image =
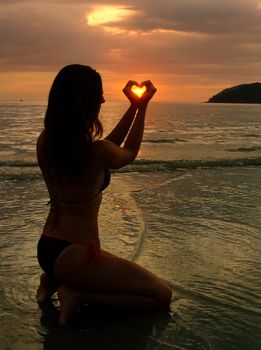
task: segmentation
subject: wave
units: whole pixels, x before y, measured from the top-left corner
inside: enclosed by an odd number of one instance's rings
[[[252,133],[248,134],[246,134],[245,137],[254,138],[260,138],[260,134]]]
[[[261,150],[261,147],[259,146],[252,146],[248,147],[244,147],[232,148],[226,149],[226,151],[233,152],[253,152]]]
[[[188,140],[184,139],[176,138],[174,139],[148,139],[142,140],[142,143],[169,143],[184,142],[188,142]]]
[[[3,160],[5,161],[0,161],[0,168],[3,167],[18,167],[16,168],[23,167],[38,167],[38,163],[36,161],[18,160]]]
[[[256,166],[261,166],[261,158],[248,158],[244,159],[240,158],[241,159],[232,159],[210,160],[173,160],[169,161],[151,160],[138,160],[131,164],[121,169],[117,170],[117,172],[171,172],[180,169],[187,169],[208,168],[231,167]]]
[[[175,290],[176,290],[183,295],[189,297],[202,302],[216,305],[221,306],[232,309],[236,311],[240,311],[246,314],[254,315],[256,316],[260,316],[260,311],[249,307],[238,304],[237,304],[218,298],[199,292],[195,290],[188,289],[176,284],[168,282],[174,291]],[[175,302],[175,298],[171,301]]]
[[[147,160],[143,159],[137,160],[130,164],[120,169],[112,170],[112,173],[131,173],[136,172],[140,173],[159,172],[165,172],[170,173],[176,170],[182,169],[186,170],[195,169],[213,168],[232,167],[259,166],[261,165],[261,158],[242,158],[238,159],[230,159],[208,160],[172,160],[168,161],[162,160]],[[33,161],[7,160],[8,161],[0,161],[0,180],[8,179],[12,180],[14,179],[19,180],[38,179],[42,177],[37,162]]]
[[[141,142],[144,143],[161,143],[159,144],[167,143],[171,143],[184,142],[188,142],[188,140],[179,138],[174,138],[176,139],[145,139]]]
[[[175,143],[175,140],[171,139],[146,139],[141,142],[143,143],[161,143],[159,144],[166,143]]]

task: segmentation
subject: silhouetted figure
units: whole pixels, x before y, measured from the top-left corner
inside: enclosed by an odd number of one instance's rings
[[[131,87],[138,82],[129,81],[123,90],[130,102],[130,106],[119,122],[106,138],[102,139],[102,125],[99,119],[100,106],[104,102],[101,76],[89,66],[77,65],[70,65],[63,68],[56,77],[50,91],[44,126],[37,143],[37,157],[50,197],[50,211],[38,244],[38,261],[44,272],[41,276],[37,296],[38,302],[47,301],[57,290],[61,311],[59,321],[61,325],[67,324],[75,310],[83,303],[112,307],[117,310],[134,310],[147,311],[163,309],[169,306],[172,292],[170,287],[163,281],[142,267],[132,262],[114,255],[101,249],[98,228],[98,215],[102,197],[102,191],[110,184],[110,169],[118,169],[130,163],[136,158],[142,141],[146,108],[156,89],[149,80],[140,84],[146,86],[146,91],[140,99],[131,91]]]

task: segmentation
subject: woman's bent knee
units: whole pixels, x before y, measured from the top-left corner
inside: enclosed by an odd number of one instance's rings
[[[160,307],[165,308],[169,306],[171,302],[172,294],[172,290],[170,286],[166,284],[167,285],[162,286],[162,287],[159,291],[157,300],[160,306]]]

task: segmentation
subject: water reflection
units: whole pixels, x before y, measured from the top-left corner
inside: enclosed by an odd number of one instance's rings
[[[43,350],[64,349],[86,349],[86,346],[91,349],[111,349],[115,350],[120,349],[130,350],[147,349],[151,340],[155,335],[155,329],[160,325],[165,327],[172,322],[172,318],[168,312],[151,314],[146,316],[136,315],[129,316],[116,314],[113,310],[101,310],[87,306],[77,313],[71,328],[62,328],[57,325],[58,314],[57,307],[51,302],[40,305],[42,312],[41,323],[47,331],[43,336],[44,344]]]

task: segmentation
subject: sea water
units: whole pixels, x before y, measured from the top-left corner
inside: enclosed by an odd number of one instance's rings
[[[86,323],[82,320],[76,328],[62,330],[57,325],[57,299],[53,297],[53,303],[41,309],[36,302],[35,295],[41,271],[36,260],[36,245],[48,212],[48,195],[36,162],[35,145],[37,137],[42,128],[46,103],[2,102],[0,106],[0,196],[1,219],[0,230],[0,349],[133,349],[229,349],[256,350],[261,348],[261,166],[261,105],[152,103],[148,111],[144,137],[138,157],[133,164],[113,172],[111,184],[104,192],[99,221],[101,240],[103,248],[140,264],[169,282],[173,290],[173,298],[170,311],[162,314],[119,319],[110,314],[91,315]],[[110,102],[102,106],[101,117],[106,134],[117,122],[127,107],[126,103]]]

